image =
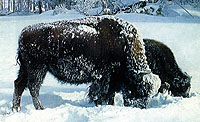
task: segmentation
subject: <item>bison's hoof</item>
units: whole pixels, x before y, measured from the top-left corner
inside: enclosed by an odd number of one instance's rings
[[[42,106],[39,107],[35,109],[40,110],[44,110],[46,108]]]
[[[37,106],[35,106],[35,109],[38,110],[44,110],[45,108],[41,105]]]
[[[13,112],[19,112],[21,109],[21,107],[19,106],[13,106],[12,109]]]
[[[44,110],[45,109],[41,103],[36,105],[35,104],[35,109],[38,110]]]

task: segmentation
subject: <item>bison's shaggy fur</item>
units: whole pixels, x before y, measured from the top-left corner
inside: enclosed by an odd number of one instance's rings
[[[172,94],[174,96],[179,96],[188,97],[189,95],[191,85],[190,80],[191,82],[191,77],[185,72],[181,72],[183,71],[179,68],[174,56],[171,50],[164,44],[160,42],[156,41],[152,39],[143,39],[143,40],[145,44],[145,51],[146,49],[145,55],[146,53],[148,63],[153,73],[159,75],[159,76],[161,80],[161,87],[159,90],[160,92],[164,92],[167,90],[169,90]]]
[[[20,98],[25,88],[28,88],[31,94],[35,108],[38,109],[44,109],[39,99],[39,93],[40,87],[47,72],[49,72],[55,76],[58,80],[64,83],[78,84],[91,82],[88,95],[91,102],[95,102],[97,104],[113,104],[109,101],[114,97],[111,94],[121,90],[124,97],[124,105],[130,105],[142,108],[146,107],[151,96],[158,92],[158,88],[160,87],[160,80],[157,76],[152,74],[147,63],[143,41],[134,26],[120,19],[108,16],[102,17],[91,17],[70,21],[60,21],[52,23],[42,23],[27,27],[23,30],[19,39],[18,58],[20,66],[18,77],[14,82],[15,86],[13,101],[13,110],[20,111]]]
[[[145,52],[147,59],[147,61],[152,72],[160,77],[161,81],[161,87],[159,88],[159,92],[164,93],[168,92],[169,93],[174,96],[189,97],[189,96],[191,85],[190,80],[191,82],[191,77],[185,72],[181,72],[183,71],[179,68],[172,51],[171,51],[169,47],[168,47],[164,44],[158,41],[151,39],[143,39],[143,40],[145,47]],[[111,89],[109,89],[109,97],[110,99],[109,104],[113,104],[114,102],[114,97],[115,95],[113,91],[119,91],[123,89],[124,93],[125,91],[130,92],[130,87],[134,87],[136,85],[124,85],[122,89],[122,87],[119,87],[119,83],[115,82],[110,82],[109,86],[110,84]],[[131,93],[133,94],[128,94],[128,98],[129,97],[135,93]],[[129,104],[128,102],[126,103],[127,98],[126,100],[125,98],[125,104]],[[119,71],[118,75],[121,74]],[[136,101],[139,100],[141,99],[137,99]],[[111,81],[115,81],[117,80],[113,80]],[[116,74],[118,73],[116,72],[115,72]]]

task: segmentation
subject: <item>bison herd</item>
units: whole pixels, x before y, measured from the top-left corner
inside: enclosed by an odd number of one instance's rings
[[[179,68],[171,50],[167,46],[160,42],[149,39],[142,39],[136,28],[131,24],[121,19],[110,16],[103,16],[99,17],[89,17],[75,20],[65,21],[59,21],[51,23],[42,23],[29,26],[23,29],[19,38],[18,46],[17,59],[20,67],[17,78],[14,82],[13,109],[15,111],[20,111],[20,101],[23,91],[28,88],[32,97],[34,105],[36,109],[44,109],[40,101],[39,93],[40,87],[44,79],[47,72],[49,72],[61,82],[79,85],[79,84],[88,83],[90,84],[88,94],[89,100],[97,105],[110,105],[114,104],[115,93],[122,93],[125,106],[129,106],[142,108],[146,108],[151,98],[159,92],[169,91],[174,96],[178,96],[189,97],[190,83],[191,78]]]

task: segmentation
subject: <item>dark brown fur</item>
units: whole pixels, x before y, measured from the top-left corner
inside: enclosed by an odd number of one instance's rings
[[[26,87],[28,88],[31,94],[35,108],[38,109],[44,109],[39,99],[39,93],[40,87],[47,72],[49,72],[53,75],[60,81],[63,83],[81,84],[91,82],[88,95],[91,102],[95,102],[97,104],[109,104],[111,96],[108,94],[113,94],[118,90],[122,89],[124,95],[125,105],[131,105],[143,108],[147,105],[150,97],[154,88],[152,81],[143,81],[142,77],[151,75],[148,66],[144,52],[144,46],[134,26],[120,19],[111,17],[90,17],[72,21],[60,21],[52,23],[42,23],[27,27],[23,30],[19,39],[18,57],[20,64],[20,68],[18,77],[15,81],[15,90],[13,100],[13,110],[20,111],[20,99],[23,92]],[[110,90],[112,88],[109,84],[114,81],[115,87],[119,89]],[[138,99],[141,99],[137,102],[132,102]],[[146,83],[146,86],[141,85]]]
[[[146,49],[145,55],[146,53],[148,63],[153,73],[159,75],[162,84],[161,87],[160,92],[163,92],[163,89],[167,88],[170,92],[171,90],[172,95],[177,96],[189,97],[189,90],[190,92],[191,83],[190,85],[191,78],[187,73],[182,71],[179,67],[176,61],[172,51],[164,44],[160,42],[156,41],[152,39],[143,39],[143,40],[145,44],[145,51]]]

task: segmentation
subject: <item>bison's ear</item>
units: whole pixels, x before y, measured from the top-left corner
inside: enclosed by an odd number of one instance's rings
[[[188,75],[187,72],[184,72],[185,75],[189,78],[190,78],[191,81],[192,77],[193,76]]]

